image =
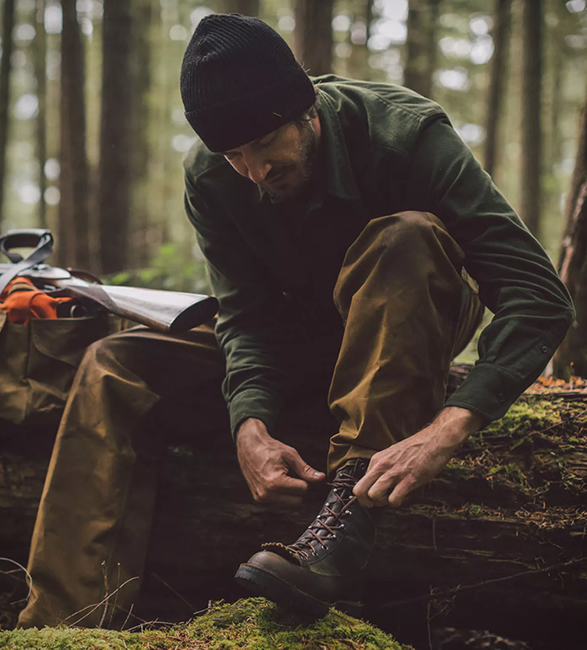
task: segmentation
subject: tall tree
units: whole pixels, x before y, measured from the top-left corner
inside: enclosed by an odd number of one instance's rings
[[[220,9],[223,13],[238,13],[250,16],[259,16],[260,8],[260,0],[221,0]]]
[[[36,19],[36,28],[34,48],[34,64],[39,106],[37,118],[37,158],[39,165],[39,171],[38,180],[40,193],[39,208],[39,227],[47,228],[47,223],[45,193],[46,186],[45,165],[47,159],[46,114],[46,94],[46,35],[44,23],[45,0],[37,0],[35,9]]]
[[[89,263],[89,177],[86,147],[86,116],[84,96],[84,52],[80,27],[77,19],[76,0],[62,0],[63,24],[61,42],[61,98],[60,161],[61,167],[60,184],[61,198],[59,206],[58,247],[58,260],[60,264],[87,268]]]
[[[485,158],[485,170],[491,175],[495,174],[500,116],[502,108],[505,83],[511,26],[511,0],[495,0],[494,13],[494,27],[493,32],[494,52],[492,56],[486,125]]]
[[[102,273],[112,273],[124,269],[127,264],[130,210],[131,157],[130,153],[131,143],[132,84],[130,59],[132,36],[132,23],[130,9],[130,0],[104,0],[103,41],[103,72],[98,201],[100,242],[99,258]]]
[[[13,47],[13,37],[15,0],[4,0],[2,16],[2,57],[0,63],[0,225],[3,218],[4,188],[5,187],[9,113],[10,97],[11,61]]]
[[[571,363],[575,374],[587,378],[587,99],[586,99],[580,124],[579,141],[573,177],[567,203],[567,224],[562,244],[559,265],[559,272],[574,301],[577,315],[576,322],[559,348],[554,358],[554,375],[569,379]]]
[[[542,112],[542,95],[541,90],[542,68],[542,34],[543,4],[542,0],[522,0],[523,16],[523,75],[522,88],[522,161],[520,213],[527,226],[534,235],[539,237],[540,233],[541,202],[542,130],[541,126]]]
[[[129,264],[134,268],[144,267],[149,264],[152,252],[149,245],[150,211],[149,178],[149,162],[151,158],[151,147],[149,123],[152,115],[149,97],[152,81],[152,50],[154,46],[152,36],[153,9],[151,0],[135,0],[133,8],[133,23],[131,65],[132,91],[131,151],[131,237],[133,244],[129,252]]]
[[[407,25],[406,58],[404,70],[404,85],[429,98],[432,92],[432,80],[436,62],[437,43],[436,32],[438,21],[440,0],[410,0]]]
[[[294,5],[295,28],[294,37],[294,51],[299,62],[311,75],[319,75],[332,72],[332,59],[333,39],[332,32],[333,0],[295,0]]]
[[[346,60],[348,62],[346,68],[348,72],[343,73],[354,78],[366,80],[370,80],[372,70],[368,62],[370,54],[368,46],[373,18],[373,8],[374,0],[355,0],[352,5],[353,14],[351,28],[349,31],[349,38],[352,49],[351,54]],[[364,30],[356,30],[355,24],[364,25]]]

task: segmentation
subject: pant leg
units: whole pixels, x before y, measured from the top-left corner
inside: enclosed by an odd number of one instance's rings
[[[339,432],[331,438],[328,466],[330,473],[351,457],[367,457],[414,433],[430,422],[443,406],[450,362],[472,337],[481,319],[483,308],[471,283],[464,280],[461,272],[464,254],[437,218],[427,213],[407,212],[376,219],[370,222],[348,251],[335,288],[335,303],[345,323],[344,338],[333,376],[329,397],[330,408],[340,424]]]
[[[209,395],[209,386],[216,385],[220,397],[220,383],[224,374],[224,362],[210,326],[203,326],[177,338],[140,328],[99,340],[89,348],[76,375],[57,436],[36,520],[29,559],[29,571],[33,580],[32,596],[19,618],[20,627],[56,625],[62,621],[69,625],[117,627],[121,625],[138,592],[151,526],[156,487],[157,456],[164,452],[164,436],[152,430],[149,417],[160,398],[173,393],[191,394],[197,403],[200,390]],[[201,416],[209,425],[216,412],[203,403]],[[102,600],[120,587],[118,593],[100,606]]]

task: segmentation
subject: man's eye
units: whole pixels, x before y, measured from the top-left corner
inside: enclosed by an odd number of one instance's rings
[[[275,133],[263,140],[257,142],[258,147],[264,148],[269,147],[276,140],[277,136]]]

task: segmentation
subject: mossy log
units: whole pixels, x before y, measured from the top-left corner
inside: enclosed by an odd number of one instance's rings
[[[396,510],[387,509],[381,525],[377,551],[370,562],[365,599],[367,617],[402,640],[413,642],[427,638],[429,625],[485,629],[534,642],[533,648],[576,647],[575,640],[584,638],[584,621],[587,614],[587,421],[587,390],[583,387],[558,387],[557,392],[538,384],[512,407],[507,416],[470,439],[439,477],[414,496],[410,503]],[[241,477],[229,436],[217,435],[204,450],[181,445],[169,448],[162,467],[157,508],[143,591],[142,616],[146,619],[181,620],[205,606],[209,599],[233,599],[243,595],[231,579],[237,567],[266,540],[292,542],[314,516],[324,497],[324,488],[312,489],[303,508],[274,511],[253,502]],[[44,432],[4,430],[0,458],[0,555],[24,564],[51,447],[51,437]],[[9,626],[19,606],[9,604],[20,597],[17,580],[23,574],[5,562],[0,569],[16,572],[1,576],[6,603],[0,625]],[[309,434],[299,437],[297,446],[307,461],[323,468],[328,441]]]
[[[215,604],[188,623],[169,627],[152,626],[148,629],[122,632],[63,628],[36,630],[18,630],[0,633],[0,649],[11,650],[233,650],[276,650],[284,648],[291,650],[323,649],[338,650],[412,650],[371,625],[333,610],[325,618],[310,625],[300,625],[300,620],[261,598],[251,598],[231,604]]]

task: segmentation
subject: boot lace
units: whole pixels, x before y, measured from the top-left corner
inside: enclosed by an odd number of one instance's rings
[[[263,548],[286,551],[298,561],[310,559],[310,554],[315,555],[315,545],[318,544],[324,549],[328,548],[326,543],[336,538],[337,532],[344,528],[344,522],[340,520],[342,516],[349,513],[348,509],[357,499],[351,492],[358,479],[350,474],[340,472],[329,485],[332,489],[332,494],[337,498],[334,503],[325,503],[322,510],[305,532],[297,541],[290,545],[274,543],[263,544]]]

